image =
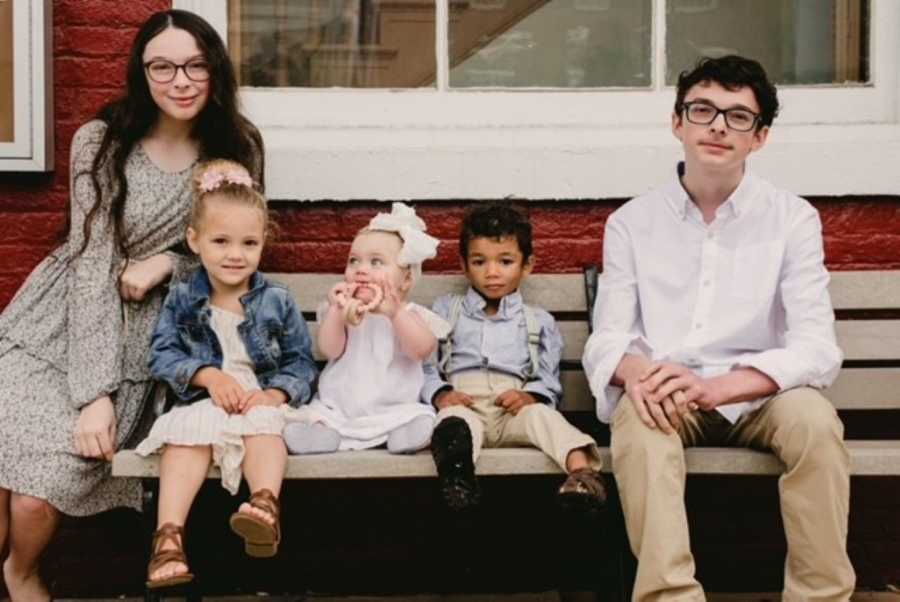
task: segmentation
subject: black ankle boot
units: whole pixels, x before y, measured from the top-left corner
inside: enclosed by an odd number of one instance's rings
[[[449,508],[455,510],[464,510],[477,505],[480,499],[480,489],[476,478],[472,456],[473,447],[471,431],[463,419],[456,417],[451,417],[441,421],[432,434],[431,450],[437,470],[441,495]]]

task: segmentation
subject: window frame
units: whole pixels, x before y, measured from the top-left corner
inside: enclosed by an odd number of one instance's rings
[[[527,199],[569,199],[630,197],[650,189],[670,172],[681,151],[669,128],[675,88],[665,85],[665,0],[653,0],[652,87],[645,89],[450,89],[448,84],[447,31],[448,0],[436,0],[438,76],[435,89],[241,88],[241,98],[248,115],[261,130],[267,143],[267,191],[277,199],[426,199],[499,198],[511,195]],[[787,188],[804,195],[900,194],[900,178],[886,157],[900,155],[900,2],[872,0],[869,38],[870,84],[783,86],[778,89],[783,108],[766,147],[751,159],[752,167]],[[227,41],[227,4],[218,0],[175,0],[174,7],[192,10],[208,19]]]
[[[0,142],[0,172],[24,172],[49,171],[54,168],[53,122],[52,15],[52,3],[41,0],[11,0],[13,4],[13,51],[14,59],[13,82],[13,101],[14,123],[13,142]]]

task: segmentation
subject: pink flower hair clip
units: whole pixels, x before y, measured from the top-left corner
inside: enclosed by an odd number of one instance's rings
[[[199,187],[200,191],[205,192],[211,192],[217,189],[224,183],[245,186],[249,188],[253,188],[253,180],[246,172],[235,169],[225,171],[209,170],[202,175],[200,180]]]

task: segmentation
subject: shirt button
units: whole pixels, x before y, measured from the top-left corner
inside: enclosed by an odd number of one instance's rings
[[[693,327],[697,330],[703,329],[702,328],[703,325],[699,323],[698,323]]]
[[[710,286],[711,282],[709,279],[703,281],[703,286],[706,287]]]
[[[715,233],[711,231],[707,233],[707,238],[711,240],[715,238]]]

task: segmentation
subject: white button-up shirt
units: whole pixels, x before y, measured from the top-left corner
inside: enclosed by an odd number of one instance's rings
[[[713,222],[707,224],[677,177],[661,188],[629,201],[610,216],[605,227],[603,265],[594,310],[594,331],[585,345],[583,364],[597,403],[598,418],[607,423],[623,391],[609,383],[624,353],[642,354],[654,361],[669,361],[683,364],[705,379],[742,367],[753,367],[771,377],[782,391],[799,386],[828,387],[837,375],[843,358],[834,333],[834,315],[827,287],[830,278],[825,268],[821,224],[817,211],[804,199],[775,187],[747,172],[738,187],[718,209]],[[764,403],[766,399],[723,405],[716,409],[732,422]]]

